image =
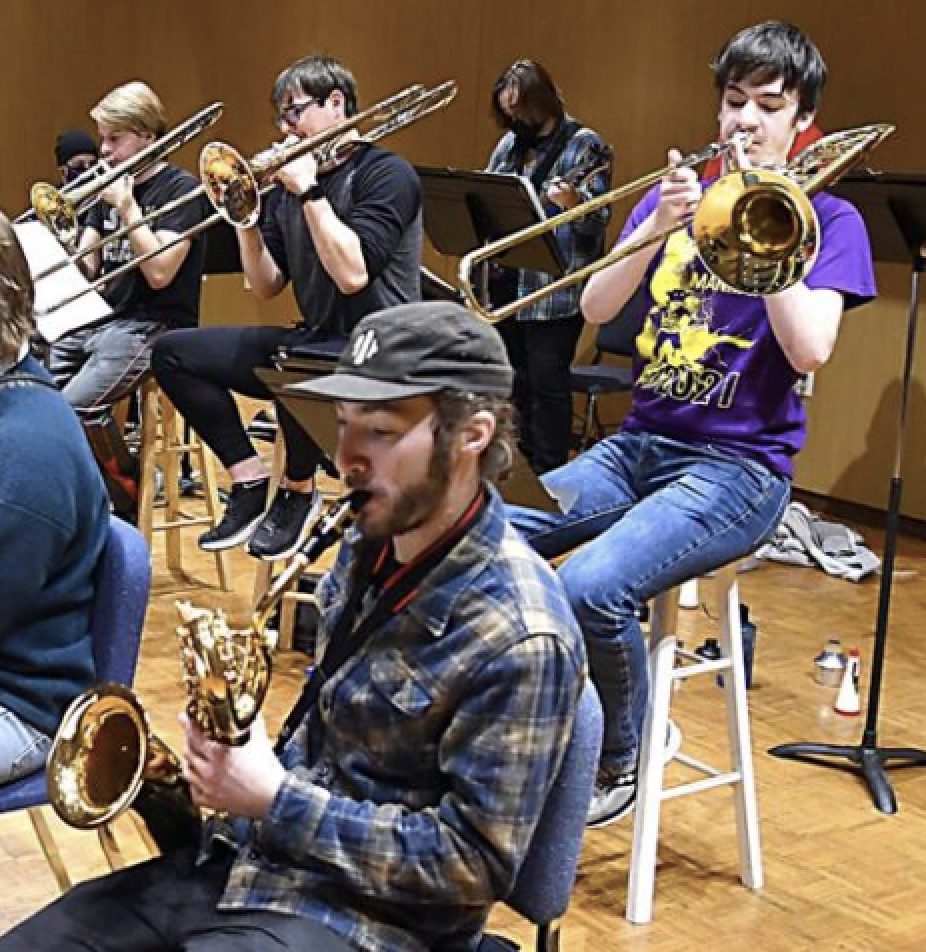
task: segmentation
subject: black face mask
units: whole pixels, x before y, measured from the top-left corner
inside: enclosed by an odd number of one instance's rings
[[[97,163],[92,162],[78,163],[72,166],[68,165],[64,166],[62,176],[65,184],[71,183],[82,175]]]
[[[512,119],[510,123],[510,128],[514,135],[518,146],[525,148],[532,148],[536,146],[540,140],[540,133],[542,126],[524,121],[520,119]]]

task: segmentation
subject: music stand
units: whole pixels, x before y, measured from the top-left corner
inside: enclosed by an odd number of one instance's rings
[[[907,339],[900,399],[894,463],[886,520],[883,564],[881,573],[872,666],[865,724],[860,744],[854,746],[823,744],[808,742],[788,743],[769,749],[772,755],[822,766],[861,772],[876,807],[883,813],[897,813],[897,801],[884,769],[894,762],[899,766],[926,766],[926,751],[912,748],[884,748],[877,745],[877,727],[888,627],[892,582],[899,524],[905,427],[915,348],[921,275],[926,261],[926,176],[877,173],[864,173],[846,177],[831,189],[857,206],[867,224],[875,259],[888,262],[911,262],[912,270]]]
[[[518,175],[418,166],[417,171],[421,180],[425,231],[438,253],[461,257],[478,247],[545,220],[546,216],[530,181]],[[565,272],[565,264],[552,232],[547,232],[528,241],[522,242],[497,257],[497,263],[506,267],[545,272],[557,278]]]
[[[321,359],[313,365],[307,360],[302,360],[297,371],[257,368],[255,373],[269,388],[274,395],[326,455],[332,471],[337,473],[333,463],[338,439],[338,426],[333,402],[300,388],[301,382],[332,373],[332,364]],[[543,485],[520,452],[516,451],[511,474],[497,486],[506,502],[552,512],[559,511],[559,504]]]

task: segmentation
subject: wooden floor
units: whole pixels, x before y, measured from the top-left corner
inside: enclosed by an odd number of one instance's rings
[[[876,812],[863,785],[854,775],[775,760],[764,752],[772,744],[801,739],[853,744],[860,736],[862,718],[844,718],[831,711],[835,692],[812,681],[813,659],[828,636],[861,648],[865,683],[872,650],[877,591],[875,579],[859,585],[831,578],[816,569],[765,565],[741,577],[742,593],[758,626],[755,681],[751,699],[767,884],[762,893],[749,893],[738,881],[729,791],[721,790],[668,803],[664,808],[654,923],[635,927],[623,919],[631,832],[630,822],[587,834],[572,908],[563,925],[566,952],[598,952],[610,948],[671,952],[709,948],[715,952],[748,948],[764,952],[921,950],[926,947],[926,905],[922,883],[926,867],[926,770],[895,771],[892,776],[901,811],[890,818]],[[166,575],[162,543],[156,544],[154,586],[137,685],[157,733],[174,745],[178,740],[177,714],[184,702],[176,643],[174,600],[180,596],[208,606],[222,605],[240,619],[246,615],[255,563],[235,552],[236,593],[218,592],[213,559],[198,551],[192,537],[184,544],[185,579]],[[903,540],[898,559],[879,740],[892,746],[926,746],[926,642],[924,638],[926,543]],[[24,815],[0,816],[0,929],[5,929],[55,896],[55,887]],[[675,714],[690,754],[705,756],[726,743],[718,689],[701,677],[676,694]],[[101,873],[105,866],[94,836],[66,829],[52,816],[53,827],[71,872],[80,879]],[[298,689],[306,658],[295,653],[280,656],[267,711],[272,728],[278,725]],[[498,929],[526,943],[532,933],[515,915],[501,909],[493,919]],[[706,619],[703,610],[682,613],[689,646],[699,643]],[[123,820],[118,829],[131,859],[144,855],[130,828]],[[868,541],[879,551],[882,540],[870,532]]]

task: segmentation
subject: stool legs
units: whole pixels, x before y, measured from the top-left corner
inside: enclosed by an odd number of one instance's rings
[[[651,695],[640,743],[631,865],[628,886],[627,918],[636,924],[651,921],[657,857],[658,838],[665,766],[663,755],[668,729],[674,664],[677,642],[674,624],[666,629],[673,634],[649,640],[649,664]],[[668,614],[677,616],[677,599],[662,600],[663,609]],[[653,625],[657,622],[654,615],[659,609],[654,605]]]
[[[719,569],[716,579],[722,657],[718,660],[701,660],[684,652],[685,665],[677,665],[678,588],[662,593],[653,600],[649,646],[651,696],[640,744],[633,840],[626,917],[637,924],[651,921],[662,800],[700,792],[722,785],[732,785],[741,878],[746,887],[759,890],[763,884],[759,827],[740,624],[736,562]],[[670,788],[664,786],[664,754],[674,681],[706,673],[713,677],[722,672],[732,766],[727,773],[683,755],[677,757],[682,763],[706,775],[706,779]]]
[[[179,438],[178,413],[152,377],[141,385],[141,419],[140,482],[138,512],[138,526],[150,548],[154,531],[166,532],[166,561],[169,572],[182,570],[180,530],[186,527],[215,525],[221,517],[214,460],[208,448],[194,435],[187,443]],[[179,497],[180,456],[185,453],[192,453],[202,476],[207,512],[206,517],[188,517],[181,512]],[[214,552],[221,589],[227,591],[232,589],[231,569],[228,552]],[[159,462],[163,473],[165,498],[164,519],[157,525],[154,521],[155,498],[157,494],[157,470]]]
[[[755,890],[762,889],[763,883],[759,822],[748,708],[748,697],[745,679],[738,586],[736,582],[736,564],[731,564],[718,571],[716,582],[721,625],[721,649],[724,656],[730,658],[730,671],[724,677],[724,689],[727,712],[727,723],[733,771],[739,774],[739,782],[733,785],[734,803],[740,864],[740,878],[746,886]]]

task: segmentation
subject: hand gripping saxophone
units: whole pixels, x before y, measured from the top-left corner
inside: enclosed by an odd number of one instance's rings
[[[54,739],[47,763],[47,784],[51,805],[65,823],[87,830],[106,824],[132,805],[144,785],[188,796],[180,760],[149,730],[147,714],[133,692],[122,685],[103,684],[79,696],[67,709]],[[266,625],[282,598],[305,568],[344,535],[370,494],[359,489],[332,504],[313,529],[309,540],[259,602],[248,630],[231,630],[224,613],[177,603],[182,623],[178,630],[185,684],[189,695],[187,715],[211,739],[227,745],[244,745],[269,689],[276,635]]]

